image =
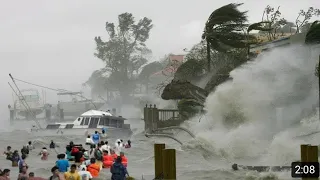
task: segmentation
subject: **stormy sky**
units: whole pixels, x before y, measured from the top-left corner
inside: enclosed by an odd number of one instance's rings
[[[147,42],[148,47],[153,50],[153,59],[156,60],[168,53],[182,53],[182,49],[191,47],[200,40],[201,35],[205,22],[212,11],[228,3],[241,1],[203,0],[164,0],[160,1],[148,0],[119,0],[115,1],[107,0],[25,0],[0,0],[0,56],[1,62],[0,81],[2,89],[0,97],[2,109],[6,110],[7,105],[12,102],[12,95],[11,90],[7,83],[10,79],[7,73],[11,73],[15,77],[27,81],[55,88],[60,88],[77,91],[81,89],[81,84],[87,80],[93,70],[103,67],[103,63],[93,56],[95,47],[94,36],[101,36],[106,37],[105,22],[117,22],[118,13],[131,12],[138,19],[146,17],[153,19],[154,27],[151,31],[150,38]],[[266,1],[244,0],[241,10],[249,10],[248,14],[250,22],[257,22],[261,20],[263,10],[268,4],[275,7],[281,6],[282,17],[294,22],[300,9],[306,9],[311,6],[320,8],[320,0],[293,1],[285,0],[272,0]],[[35,88],[20,83],[21,88]]]

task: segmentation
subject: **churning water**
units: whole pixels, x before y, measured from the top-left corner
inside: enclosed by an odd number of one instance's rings
[[[242,171],[231,171],[231,164],[236,163],[246,165],[287,165],[299,159],[300,155],[299,145],[303,143],[319,144],[320,133],[298,139],[297,136],[318,131],[319,115],[317,108],[319,101],[317,79],[314,72],[317,61],[317,56],[312,55],[310,49],[305,47],[290,47],[286,48],[278,48],[270,52],[264,53],[255,60],[231,72],[233,80],[220,85],[206,100],[206,114],[194,118],[182,125],[187,127],[196,134],[195,140],[183,132],[174,132],[177,138],[184,142],[182,146],[171,140],[163,138],[146,138],[143,134],[143,122],[138,120],[130,120],[134,134],[131,138],[134,147],[126,151],[129,161],[128,172],[137,179],[141,179],[142,174],[145,180],[153,179],[153,143],[158,142],[166,143],[167,148],[177,148],[177,171],[178,179],[188,180],[201,179],[215,180],[258,179],[291,179],[290,172],[267,172],[261,173]],[[25,131],[2,132],[0,143],[2,147],[10,145],[18,149],[29,140],[36,140],[38,151],[32,153],[28,161],[31,168],[38,176],[48,177],[50,168],[54,165],[55,157],[55,152],[52,152],[49,161],[43,163],[37,155],[43,145],[53,139],[63,146],[71,140],[77,143],[84,143],[84,137],[34,137]],[[104,169],[101,179],[110,178],[110,173]],[[8,167],[10,163],[1,158],[2,169]],[[64,147],[57,150],[63,153]],[[15,178],[17,169],[13,171]]]

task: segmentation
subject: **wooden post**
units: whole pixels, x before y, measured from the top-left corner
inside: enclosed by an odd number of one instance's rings
[[[143,117],[145,124],[145,131],[149,130],[148,129],[148,108],[146,103],[146,106],[144,108],[144,117]]]
[[[152,106],[151,103],[149,107],[147,107],[147,114],[148,112],[147,118],[148,116],[147,121],[148,125],[147,126],[149,133],[152,133],[153,132],[152,125],[152,117],[153,109],[152,111]]]
[[[176,153],[175,149],[166,149],[162,151],[163,159],[163,179],[166,180],[176,180]]]
[[[318,146],[308,146],[308,162],[318,162]]]
[[[300,147],[301,153],[301,162],[308,162],[308,146],[310,146],[306,144],[302,144]]]
[[[155,171],[155,180],[160,179],[162,178],[163,170],[163,153],[162,155],[164,148],[165,150],[165,144],[154,144],[154,155]]]
[[[318,162],[318,146],[305,145],[301,145],[301,162]],[[310,180],[315,179],[313,178],[302,178],[302,180]],[[318,178],[314,178],[316,179],[318,179]]]
[[[313,146],[309,145],[308,148],[308,162],[318,162],[318,146]],[[312,180],[317,179],[319,178],[308,178],[308,180]]]
[[[308,162],[308,146],[310,146],[306,144],[302,144],[300,147],[301,157],[301,162]],[[302,178],[302,180],[308,180],[308,178]]]
[[[155,104],[154,107],[152,109],[152,130],[156,130],[158,127],[159,115],[159,111],[157,107],[156,106]]]

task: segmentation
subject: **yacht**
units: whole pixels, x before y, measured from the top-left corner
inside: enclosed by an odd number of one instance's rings
[[[124,122],[126,119],[121,116],[114,116],[109,112],[102,111],[96,110],[89,110],[78,117],[72,122],[58,123],[48,124],[45,129],[36,129],[34,126],[30,133],[34,133],[43,136],[53,136],[60,135],[58,136],[64,135],[69,136],[74,135],[78,136],[79,135],[85,136],[84,135],[92,134],[97,130],[100,134],[103,127],[107,129],[106,133],[108,137],[126,137],[131,136],[132,132],[130,128],[130,124],[125,124]]]

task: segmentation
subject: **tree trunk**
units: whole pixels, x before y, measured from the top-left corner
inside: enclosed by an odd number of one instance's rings
[[[211,70],[211,64],[210,49],[210,44],[208,40],[207,41],[207,68],[209,73]]]

